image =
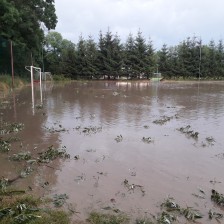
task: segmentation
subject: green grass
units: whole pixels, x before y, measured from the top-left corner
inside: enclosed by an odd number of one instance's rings
[[[54,75],[52,76],[54,81],[70,81],[71,79],[67,77],[66,77],[63,75]]]
[[[36,198],[30,195],[27,195],[23,196],[19,196],[9,197],[5,196],[0,198],[1,203],[0,204],[0,224],[17,224],[15,223],[28,224],[67,224],[71,223],[70,218],[67,212],[60,210],[53,210],[45,207],[48,202],[47,200],[41,200],[40,198]],[[10,213],[6,214],[3,209],[10,209],[11,211]]]
[[[88,220],[91,224],[125,224],[129,223],[129,221],[128,217],[124,214],[115,215],[109,214],[104,214],[95,212],[91,212],[89,217]]]
[[[147,219],[137,219],[135,223],[136,224],[154,224],[150,219],[146,218]]]
[[[5,74],[0,74],[0,82],[1,84],[0,89],[2,85],[2,89],[8,89],[12,88],[12,79],[11,75]],[[20,77],[16,77],[15,75],[14,80],[14,87],[17,88],[24,86],[27,82],[25,79],[21,79]]]

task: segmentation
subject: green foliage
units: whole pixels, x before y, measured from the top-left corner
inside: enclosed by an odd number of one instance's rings
[[[217,204],[221,206],[224,206],[224,195],[220,193],[213,189],[212,190],[211,200],[215,202]]]
[[[62,38],[60,34],[56,32],[49,32],[45,39],[45,49],[44,56],[46,68],[54,74],[63,74],[71,78],[76,79],[82,78],[86,79],[93,78],[97,79],[102,78],[115,79],[125,75],[128,79],[139,78],[148,78],[152,76],[154,72],[161,72],[164,78],[186,79],[211,78],[224,78],[224,49],[223,42],[220,40],[217,46],[213,40],[207,45],[202,44],[202,40],[194,36],[185,39],[176,46],[169,47],[164,43],[162,49],[156,52],[150,39],[147,42],[140,31],[134,37],[131,33],[124,44],[122,44],[117,34],[113,35],[109,29],[105,34],[99,33],[98,43],[95,42],[91,36],[86,41],[81,35],[76,45],[69,41]]]
[[[116,78],[121,73],[122,63],[122,45],[120,44],[120,40],[118,36],[117,35],[113,36],[111,32],[108,30],[104,37],[102,33],[100,33],[99,44],[98,43],[99,49],[98,60],[98,64],[100,71],[100,75],[105,75],[109,78],[108,79],[112,78]]]
[[[59,194],[61,195],[56,194],[55,196],[54,194],[54,198],[53,202],[56,208],[57,207],[61,207],[65,204],[67,199],[69,198],[68,195],[64,194]]]
[[[89,217],[88,220],[91,224],[123,224],[128,223],[128,219],[129,220],[126,215],[121,215],[123,214],[117,215],[105,214],[94,212],[92,212]]]
[[[43,163],[48,163],[53,160],[57,158],[70,158],[70,155],[66,153],[65,148],[60,149],[56,149],[52,146],[50,146],[47,151],[46,151],[38,154],[40,155],[38,159],[38,162]]]
[[[135,222],[135,224],[154,224],[151,220],[147,218],[142,218],[144,219],[140,218],[142,219],[137,219]]]
[[[9,142],[7,141],[1,140],[0,138],[0,152],[8,152],[9,151],[11,146]]]
[[[39,198],[35,198],[31,196],[27,195],[28,196],[12,197],[9,199],[4,200],[4,197],[1,202],[0,209],[0,223],[3,224],[27,223],[32,224],[41,224],[50,223],[59,224],[63,223],[64,224],[68,224],[70,223],[70,219],[67,213],[63,211],[59,211],[40,208],[41,205],[41,208],[43,203]]]
[[[1,10],[0,16],[1,22],[1,31],[0,35],[17,43],[21,43],[25,45],[30,49],[38,49],[40,44],[43,40],[43,31],[41,27],[41,24],[45,25],[47,29],[54,29],[57,22],[57,18],[55,12],[54,4],[54,0],[47,1],[41,0],[34,1],[16,0],[10,0],[8,1],[4,0],[0,2]]]
[[[31,153],[29,152],[19,152],[21,153],[14,154],[9,158],[14,161],[15,161],[30,160],[31,158]]]
[[[41,62],[42,52],[42,48],[44,37],[44,29],[54,29],[57,23],[57,17],[55,11],[54,0],[37,0],[33,1],[17,0],[0,0],[0,53],[0,63],[0,72],[5,73],[11,73],[11,63],[10,46],[12,43],[13,49],[14,67],[14,71],[16,75],[20,75],[27,74],[24,69],[24,66],[34,64],[40,66]]]
[[[5,84],[6,85],[8,89],[12,87],[12,79],[11,75],[4,74],[6,75],[0,74],[0,82]],[[14,77],[14,87],[16,87],[17,88],[22,86],[26,84],[27,82],[27,80],[19,78],[20,77]]]
[[[53,80],[56,81],[69,81],[72,80],[68,77],[65,77],[65,75],[53,75]]]

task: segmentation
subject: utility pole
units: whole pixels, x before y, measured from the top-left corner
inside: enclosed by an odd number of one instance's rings
[[[14,88],[14,67],[13,52],[13,45],[12,40],[10,40],[10,44],[11,58],[11,68],[12,82],[12,88]]]
[[[201,78],[201,58],[202,48],[201,44],[202,45],[201,37],[200,36],[199,45],[199,81]]]

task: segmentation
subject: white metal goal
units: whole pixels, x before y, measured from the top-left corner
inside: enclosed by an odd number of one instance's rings
[[[39,81],[38,79],[39,83],[40,89],[40,94],[41,106],[43,102],[42,89],[42,77],[41,68],[36,67],[32,66],[25,66],[25,69],[29,71],[31,75],[31,82],[32,98],[32,102],[33,114],[34,112],[35,105],[34,96],[34,74],[37,73],[38,73]]]

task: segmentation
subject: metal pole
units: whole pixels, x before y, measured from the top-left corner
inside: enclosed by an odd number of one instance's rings
[[[202,51],[201,46],[201,39],[200,37],[200,40],[199,44],[200,42],[199,51],[199,81],[201,77],[200,78],[201,74],[201,49]]]
[[[44,56],[43,43],[42,46],[42,70],[44,77],[45,76],[45,80],[46,82],[46,78],[45,74],[44,73],[45,73],[44,68],[45,70],[44,65]]]
[[[32,103],[33,115],[34,113],[34,92],[33,79],[33,66],[31,66],[31,84],[32,98]]]
[[[40,70],[40,92],[41,102],[41,106],[43,103],[42,90],[42,81],[41,68]]]
[[[12,81],[12,88],[14,88],[14,67],[13,54],[13,50],[12,41],[10,41],[10,45],[11,57],[11,67]]]

